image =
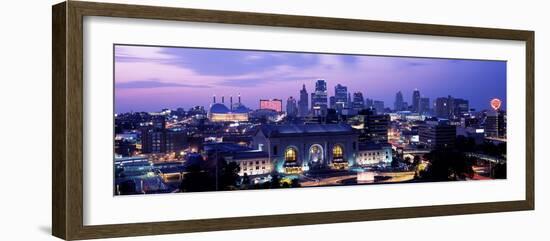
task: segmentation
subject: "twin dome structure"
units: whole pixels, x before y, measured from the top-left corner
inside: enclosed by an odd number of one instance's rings
[[[225,106],[224,99],[223,95],[221,103],[217,103],[215,95],[213,98],[213,102],[210,107],[208,114],[209,120],[213,122],[243,122],[248,121],[249,109],[241,104],[241,98],[239,94],[237,103],[233,103],[233,99],[234,98],[230,97],[229,107]]]

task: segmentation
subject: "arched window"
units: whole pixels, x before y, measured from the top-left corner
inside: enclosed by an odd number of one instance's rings
[[[315,144],[311,146],[309,150],[309,162],[314,163],[320,163],[324,162],[324,152],[321,145],[317,144]]]
[[[297,150],[295,148],[291,147],[289,147],[285,152],[285,161],[288,162],[293,162],[297,161]]]
[[[343,158],[343,149],[341,145],[335,145],[333,148],[333,158],[335,159],[339,159]]]

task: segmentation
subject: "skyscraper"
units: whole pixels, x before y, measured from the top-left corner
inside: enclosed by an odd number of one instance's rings
[[[369,98],[366,98],[365,101],[365,108],[374,108],[374,100]]]
[[[498,129],[499,120],[499,116],[497,111],[492,111],[492,110],[488,112],[484,122],[484,131],[486,136],[491,137],[497,137],[499,136]]]
[[[401,111],[405,109],[404,103],[403,96],[401,91],[398,91],[395,96],[394,109],[396,111]]]
[[[376,112],[378,114],[384,113],[384,103],[383,101],[375,100],[374,99],[372,107]]]
[[[422,97],[424,98],[420,98],[419,109],[419,113],[421,114],[425,114],[429,113],[430,109],[430,99],[426,97]]]
[[[325,116],[328,107],[327,88],[326,81],[321,79],[317,81],[315,87],[315,92],[311,94],[312,103],[312,107],[311,108],[314,115],[315,116]]]
[[[506,112],[500,109],[500,103],[501,103],[499,99],[494,99],[490,101],[492,109],[493,110],[489,110],[485,119],[484,125],[485,131],[486,136],[495,137],[506,138]],[[495,100],[498,103],[493,104]]]
[[[298,112],[298,109],[296,99],[294,99],[291,95],[287,100],[286,109],[287,115],[293,117],[297,116]]]
[[[300,98],[298,102],[298,114],[300,117],[304,117],[308,115],[308,94],[304,83],[302,90],[300,90]]]
[[[364,109],[359,112],[358,116],[360,119],[361,124],[359,130],[359,135],[358,140],[360,145],[367,145],[371,143],[380,144],[387,143],[388,139],[388,132],[390,121],[389,115],[382,115],[376,114],[374,110],[370,109]]]
[[[419,126],[419,142],[431,148],[444,148],[451,147],[454,145],[456,137],[456,126],[450,125],[446,123],[442,122],[427,121],[426,123]]]
[[[464,99],[456,98],[453,101],[453,113],[455,117],[459,117],[463,115],[464,114],[469,112],[469,101]]]
[[[413,91],[412,100],[412,109],[414,113],[419,113],[420,111],[420,107],[419,109],[420,103],[420,93],[418,89],[416,89]]]
[[[440,118],[451,118],[454,112],[454,98],[450,96],[446,97],[438,97],[434,103],[434,108],[436,116]]]
[[[365,104],[363,96],[364,95],[360,92],[354,92],[353,94],[353,98],[351,106],[352,108],[355,112],[359,112],[361,110],[365,108]]]
[[[329,99],[329,108],[335,109],[336,107],[336,97],[334,96],[330,96]]]
[[[348,107],[348,94],[347,87],[340,84],[337,84],[335,87],[334,105],[332,108],[336,109],[337,113],[340,115],[343,109]]]

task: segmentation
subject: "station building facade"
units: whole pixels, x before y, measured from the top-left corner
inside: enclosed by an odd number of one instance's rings
[[[356,164],[356,156],[358,145],[358,134],[349,124],[286,124],[282,125],[262,125],[252,138],[252,147],[266,152],[275,170],[279,172],[288,174],[299,173],[313,169],[322,168],[345,169]]]

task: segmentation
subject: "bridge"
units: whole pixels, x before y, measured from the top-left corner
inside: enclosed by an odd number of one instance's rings
[[[507,139],[506,138],[492,137],[485,137],[485,140],[490,141],[494,143],[506,143],[507,141]]]
[[[430,152],[430,150],[428,149],[410,149],[406,150],[403,150],[403,154],[406,155],[404,154],[409,154],[413,155],[418,154],[426,154]]]
[[[484,154],[474,153],[467,152],[469,153],[465,153],[467,157],[472,157],[498,164],[502,164],[506,163],[506,159],[504,158],[500,158]]]

